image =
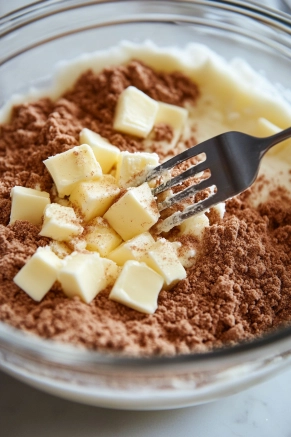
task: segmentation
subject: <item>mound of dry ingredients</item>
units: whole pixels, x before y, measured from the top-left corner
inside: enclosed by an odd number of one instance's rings
[[[211,226],[206,229],[195,265],[187,271],[187,278],[179,283],[173,290],[160,292],[158,309],[154,315],[145,315],[108,299],[109,290],[103,290],[89,306],[77,299],[70,300],[55,286],[40,303],[36,303],[13,283],[13,277],[38,247],[48,244],[49,239],[38,236],[39,227],[20,221],[8,226],[10,211],[10,191],[13,186],[18,185],[50,191],[52,187],[52,181],[42,161],[51,155],[65,151],[78,144],[79,131],[85,127],[96,131],[123,150],[136,151],[142,150],[143,144],[141,140],[112,131],[112,122],[116,103],[121,90],[132,84],[155,99],[177,105],[183,105],[189,100],[193,105],[199,96],[198,88],[180,73],[159,74],[134,60],[129,65],[105,69],[99,76],[89,71],[82,75],[72,90],[54,103],[47,98],[34,103],[20,105],[14,108],[10,123],[2,127],[0,147],[0,319],[16,327],[41,336],[101,350],[123,352],[127,354],[172,354],[202,351],[227,343],[252,338],[280,325],[291,322],[291,205],[288,193],[282,188],[272,192],[271,200],[255,209],[248,200],[253,188],[237,198],[227,202],[227,213],[222,221],[210,214]],[[170,141],[172,134],[168,125],[156,127],[153,150],[159,152],[161,140]],[[256,184],[258,189],[269,182],[262,177]],[[194,132],[186,146],[195,145]],[[190,238],[183,237],[184,246],[193,243]]]

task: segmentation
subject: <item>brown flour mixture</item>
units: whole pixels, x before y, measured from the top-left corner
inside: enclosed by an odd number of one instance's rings
[[[52,181],[42,161],[51,155],[62,152],[78,144],[79,131],[85,127],[96,131],[123,150],[135,151],[142,150],[142,141],[113,131],[112,123],[116,102],[121,91],[129,85],[134,85],[155,99],[180,106],[189,101],[194,102],[199,96],[198,88],[180,73],[168,74],[157,74],[137,61],[133,61],[127,66],[106,69],[99,75],[88,72],[80,77],[73,90],[54,103],[47,99],[15,107],[10,124],[2,126],[0,147],[0,319],[16,327],[41,336],[101,350],[119,351],[129,354],[171,354],[201,351],[226,343],[254,337],[291,320],[291,211],[289,195],[282,189],[272,193],[272,200],[254,210],[249,203],[250,190],[239,197],[228,202],[226,216],[220,223],[216,216],[210,214],[211,227],[207,228],[201,245],[200,254],[194,267],[188,270],[188,276],[172,290],[160,292],[158,310],[152,315],[142,314],[108,299],[109,290],[103,290],[89,306],[76,299],[70,300],[55,286],[40,303],[36,303],[12,282],[13,277],[38,247],[48,244],[49,239],[38,236],[39,228],[26,222],[17,221],[14,225],[8,226],[10,211],[10,191],[13,186],[19,185],[51,191]],[[168,126],[162,125],[155,129],[154,140],[171,140],[172,132]],[[183,245],[192,244],[191,239],[184,237]],[[196,143],[194,137],[188,145]]]

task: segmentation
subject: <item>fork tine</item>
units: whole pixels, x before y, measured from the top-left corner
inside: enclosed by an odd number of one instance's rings
[[[162,175],[166,171],[171,169],[175,166],[189,159],[202,153],[206,153],[206,148],[209,143],[213,144],[211,140],[207,140],[203,142],[186,150],[178,155],[168,160],[151,170],[147,176],[146,181],[148,182]]]
[[[199,164],[194,165],[190,168],[189,169],[164,183],[159,185],[152,190],[154,196],[170,188],[180,184],[180,183],[184,181],[190,177],[194,176],[200,172],[206,170],[208,167],[207,159],[203,161],[198,163]]]
[[[165,209],[182,200],[187,197],[190,197],[207,188],[211,186],[212,184],[212,179],[211,175],[206,179],[202,180],[202,181],[195,184],[193,184],[189,187],[180,192],[177,193],[177,194],[170,197],[162,202],[158,204],[158,209],[161,211]]]
[[[191,197],[201,190],[215,186],[217,191],[211,191],[206,199],[195,203],[190,206],[185,207],[184,211],[176,212],[156,225],[156,229],[160,232],[169,230],[191,216],[204,211],[210,208],[218,203],[226,200],[242,192],[249,187],[255,180],[258,174],[259,164],[265,153],[273,146],[286,139],[291,137],[291,127],[269,137],[262,138],[253,136],[240,132],[232,131],[224,133],[203,142],[192,148],[185,151],[181,154],[176,156],[157,167],[149,173],[147,180],[149,181],[157,177],[178,164],[190,158],[198,155],[202,153],[206,153],[206,160],[200,166],[201,171],[206,161],[210,170],[211,176],[197,184],[191,186],[175,195],[170,196],[158,205],[160,211],[187,197]],[[166,183],[159,189],[161,191],[184,181],[185,177],[193,174],[191,169],[189,169],[177,177],[171,182]],[[197,171],[197,167],[192,170]]]
[[[156,225],[156,229],[157,233],[166,232],[170,231],[173,227],[178,225],[188,218],[198,213],[202,213],[219,202],[219,197],[216,193],[212,193],[207,198],[192,205],[188,207],[183,211],[173,213],[173,214],[162,221]]]

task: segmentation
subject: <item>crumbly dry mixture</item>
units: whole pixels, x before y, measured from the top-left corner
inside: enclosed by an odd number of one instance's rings
[[[221,221],[213,214],[209,215],[211,226],[206,229],[195,265],[187,271],[187,278],[170,291],[160,291],[158,310],[152,315],[145,315],[108,299],[109,290],[104,290],[88,305],[77,299],[68,299],[56,284],[41,303],[36,303],[11,280],[38,246],[45,246],[50,239],[38,236],[39,227],[20,221],[8,226],[10,211],[10,191],[13,186],[19,185],[51,191],[52,181],[42,161],[49,156],[65,151],[78,144],[79,130],[86,127],[99,133],[122,150],[137,151],[142,149],[142,140],[115,132],[111,127],[116,103],[120,92],[129,85],[134,85],[155,99],[169,103],[182,106],[189,100],[193,105],[199,96],[198,88],[181,73],[159,74],[137,61],[132,61],[129,65],[105,69],[99,76],[90,71],[82,75],[72,90],[54,103],[49,99],[42,99],[35,103],[20,105],[14,108],[10,123],[2,127],[0,139],[0,319],[16,327],[41,336],[100,350],[123,352],[127,354],[170,354],[196,352],[245,339],[250,339],[291,320],[291,206],[289,194],[283,189],[277,189],[272,193],[271,200],[254,209],[249,200],[251,190],[228,202],[225,218]],[[161,140],[170,141],[173,135],[169,126],[162,125],[155,128],[156,153]],[[182,237],[183,247],[198,244],[194,237]],[[188,145],[195,144],[195,134]],[[262,178],[256,184],[268,183]]]

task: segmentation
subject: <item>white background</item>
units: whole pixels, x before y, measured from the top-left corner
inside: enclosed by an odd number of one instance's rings
[[[133,436],[146,437],[152,436],[165,437],[268,437],[291,437],[291,369],[270,380],[253,388],[222,400],[205,405],[177,410],[150,412],[139,412],[110,410],[82,405],[56,398],[29,387],[0,372],[0,437],[47,437],[51,436],[62,437],[94,437]],[[23,0],[0,0],[0,15],[4,15],[12,9],[16,9],[27,3]],[[258,3],[277,7],[281,6],[280,0],[257,0]]]

